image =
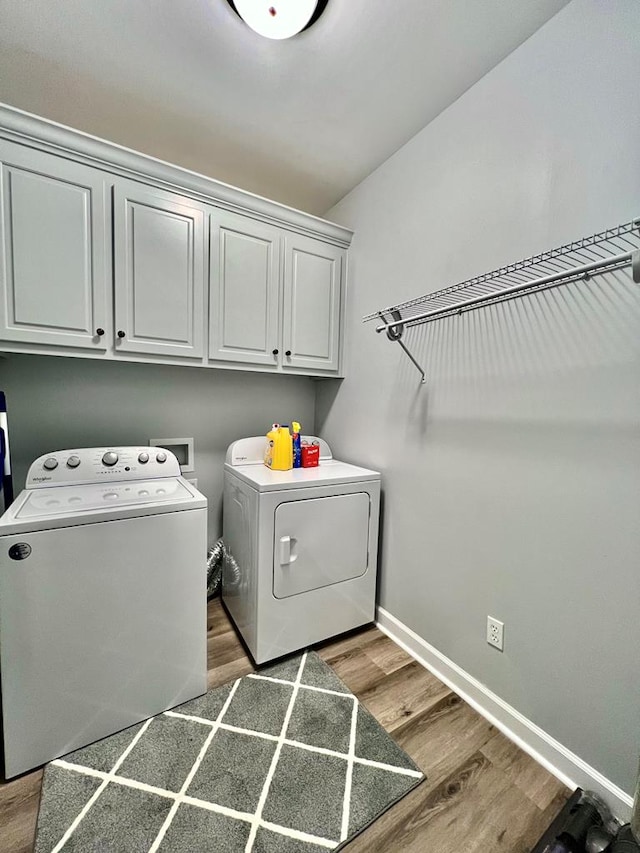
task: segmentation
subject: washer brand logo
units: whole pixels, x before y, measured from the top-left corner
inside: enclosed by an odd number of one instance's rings
[[[10,547],[8,553],[10,558],[14,560],[23,560],[29,557],[32,551],[31,546],[26,543],[16,543]]]
[[[36,476],[32,478],[34,482],[45,482],[53,480],[51,476]]]

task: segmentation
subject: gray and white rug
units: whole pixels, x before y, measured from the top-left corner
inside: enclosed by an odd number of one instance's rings
[[[338,850],[424,779],[423,774],[315,652],[308,652],[252,674],[49,764],[45,770],[34,853],[219,853],[315,853]]]

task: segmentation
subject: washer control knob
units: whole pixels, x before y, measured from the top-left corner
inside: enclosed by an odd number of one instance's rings
[[[138,456],[138,462],[142,464],[146,464],[149,460],[149,456],[148,452],[141,452]]]
[[[156,457],[156,461],[161,464],[165,462],[166,462],[167,456],[168,455],[164,452],[162,451],[157,453]]]
[[[44,461],[43,466],[45,469],[50,471],[56,469],[58,465],[57,459],[53,457],[49,457]]]
[[[80,465],[81,461],[79,457],[75,455],[73,455],[68,458],[66,463],[67,467],[72,468],[72,469],[76,468]]]
[[[102,460],[103,464],[110,467],[116,464],[119,458],[117,453],[113,451],[108,451],[103,455]]]

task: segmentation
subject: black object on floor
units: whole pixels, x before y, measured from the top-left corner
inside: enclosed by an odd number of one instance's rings
[[[566,849],[559,846],[554,850],[552,846],[556,841],[567,821],[572,810],[577,807],[581,799],[583,793],[582,789],[577,788],[567,801],[554,820],[530,853],[565,853]]]
[[[586,853],[609,853],[615,835],[603,826],[591,826],[588,831],[584,849]]]
[[[259,671],[47,765],[44,776],[35,852],[76,851],[83,853],[194,853],[320,853],[341,848],[424,779],[423,774],[315,652],[308,652]]]
[[[618,830],[616,823],[607,805],[596,794],[576,789],[531,853],[640,853],[640,846],[634,838],[630,825],[626,824]]]
[[[640,853],[640,846],[635,840],[629,824],[627,824],[621,828],[611,849],[611,853]]]
[[[565,845],[565,849],[571,853],[584,853],[587,835],[591,827],[602,826],[602,819],[596,807],[591,803],[582,801],[571,809],[557,840]]]

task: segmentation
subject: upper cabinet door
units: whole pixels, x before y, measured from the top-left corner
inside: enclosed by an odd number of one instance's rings
[[[110,236],[108,209],[108,186],[103,175],[84,165],[7,142],[0,142],[0,340],[26,344],[67,346],[103,350],[107,347],[109,326],[107,313],[108,243]]]
[[[330,371],[338,371],[340,362],[340,325],[345,254],[344,250],[311,238],[288,233],[286,238],[284,292],[284,326],[283,331],[284,367]]]
[[[114,250],[116,351],[196,358],[203,356],[205,255],[205,207],[187,198],[132,182],[118,180],[114,188]]]
[[[281,358],[279,343],[279,328],[280,232],[275,228],[249,218],[222,211],[211,213],[210,330],[209,358],[276,366]]]

